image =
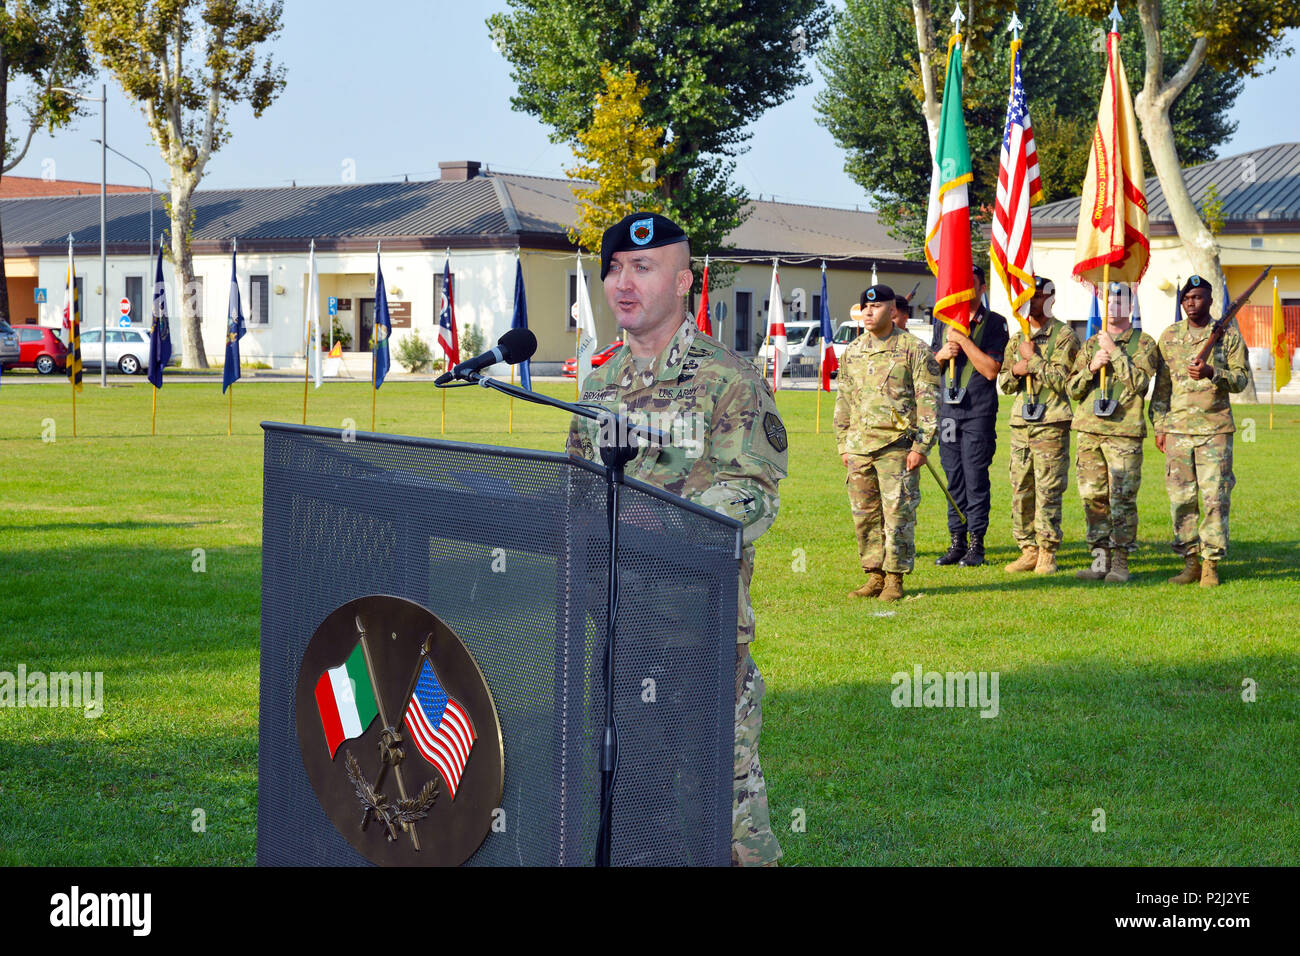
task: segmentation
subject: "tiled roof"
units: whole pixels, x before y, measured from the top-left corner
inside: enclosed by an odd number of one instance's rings
[[[1230,229],[1248,224],[1254,227],[1263,222],[1300,221],[1300,143],[1283,143],[1183,169],[1183,173],[1192,200],[1199,208],[1206,199],[1210,186],[1214,186],[1223,205],[1225,228]],[[1039,207],[1033,211],[1033,225],[1077,227],[1080,199],[1076,197]],[[1146,179],[1145,187],[1151,225],[1172,225],[1172,217],[1157,178],[1153,176]]]
[[[64,180],[51,180],[35,177],[4,175],[0,180],[0,199],[42,196],[87,195],[99,196],[101,183]],[[148,186],[129,186],[109,183],[105,188],[106,193],[127,193],[148,192]]]

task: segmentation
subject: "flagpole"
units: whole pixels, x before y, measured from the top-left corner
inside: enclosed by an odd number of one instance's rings
[[[312,316],[308,314],[306,320],[304,358],[304,381],[303,404],[303,417],[302,424],[306,426],[307,410],[308,386],[310,375],[310,359]],[[309,275],[307,280],[308,286],[305,297],[307,302],[307,308],[309,313],[312,301],[311,286],[313,277],[309,268]],[[314,257],[314,239],[310,242],[309,255]]]
[[[509,401],[508,422],[508,433],[513,435],[513,405],[514,399],[512,395]],[[513,363],[510,367],[511,373],[510,384],[514,386],[514,367]]]
[[[234,384],[233,381],[227,389],[228,401],[228,437],[230,437],[232,433],[233,403],[233,388]]]
[[[1274,314],[1270,319],[1271,354],[1273,366],[1270,391],[1270,405],[1269,428],[1273,431],[1274,413],[1274,394],[1277,390],[1277,365],[1278,359],[1277,355],[1278,349],[1277,334],[1275,326],[1276,319]],[[1276,303],[1278,295],[1277,291],[1278,279],[1275,274],[1273,282],[1274,299]]]
[[[152,402],[151,425],[151,436],[156,435],[156,402],[158,389],[155,386],[152,390]]]

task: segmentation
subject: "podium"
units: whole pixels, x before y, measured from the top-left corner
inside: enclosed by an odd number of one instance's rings
[[[609,550],[604,469],[562,454],[265,422],[259,740],[258,864],[263,865],[367,865],[324,811],[308,779],[294,721],[299,672],[308,641],[332,610],[367,595],[393,595],[424,606],[456,634],[481,670],[500,721],[505,781],[498,815],[467,865],[592,865],[599,822],[600,750],[606,689],[603,671]],[[629,478],[619,494],[619,585],[613,701],[619,740],[611,857],[613,865],[728,865],[730,860],[738,564],[742,538],[737,521]],[[436,829],[421,829],[421,841],[438,840]]]

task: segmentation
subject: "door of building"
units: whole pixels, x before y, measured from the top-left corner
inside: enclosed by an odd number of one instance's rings
[[[369,351],[371,347],[370,343],[374,327],[376,299],[372,298],[361,298],[359,302],[358,322],[359,326],[358,334],[352,344],[352,351]]]

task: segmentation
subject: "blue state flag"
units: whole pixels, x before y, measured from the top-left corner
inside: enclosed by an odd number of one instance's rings
[[[511,329],[528,329],[528,323],[526,299],[520,259],[516,259],[516,274],[514,296],[514,308]],[[521,383],[524,389],[531,390],[531,377],[530,360],[526,360],[520,364]]]
[[[373,382],[375,390],[381,386],[390,367],[389,338],[391,334],[391,321],[379,257],[377,252],[375,314],[371,345],[372,349],[374,374]]]
[[[1180,295],[1181,287],[1176,277],[1174,296],[1174,316],[1173,321],[1176,323],[1182,320],[1181,300]]]
[[[236,274],[236,253],[232,248],[232,269],[228,315],[223,383],[223,393],[241,376],[239,342],[246,332]]]
[[[162,388],[164,370],[172,355],[172,343],[170,337],[169,320],[165,297],[165,287],[163,271],[163,250],[160,242],[157,258],[153,296],[153,323],[150,337],[149,364],[147,378],[155,388]]]
[[[1090,338],[1101,330],[1101,318],[1098,294],[1094,293],[1092,297],[1091,310],[1085,333],[1085,340]]]

